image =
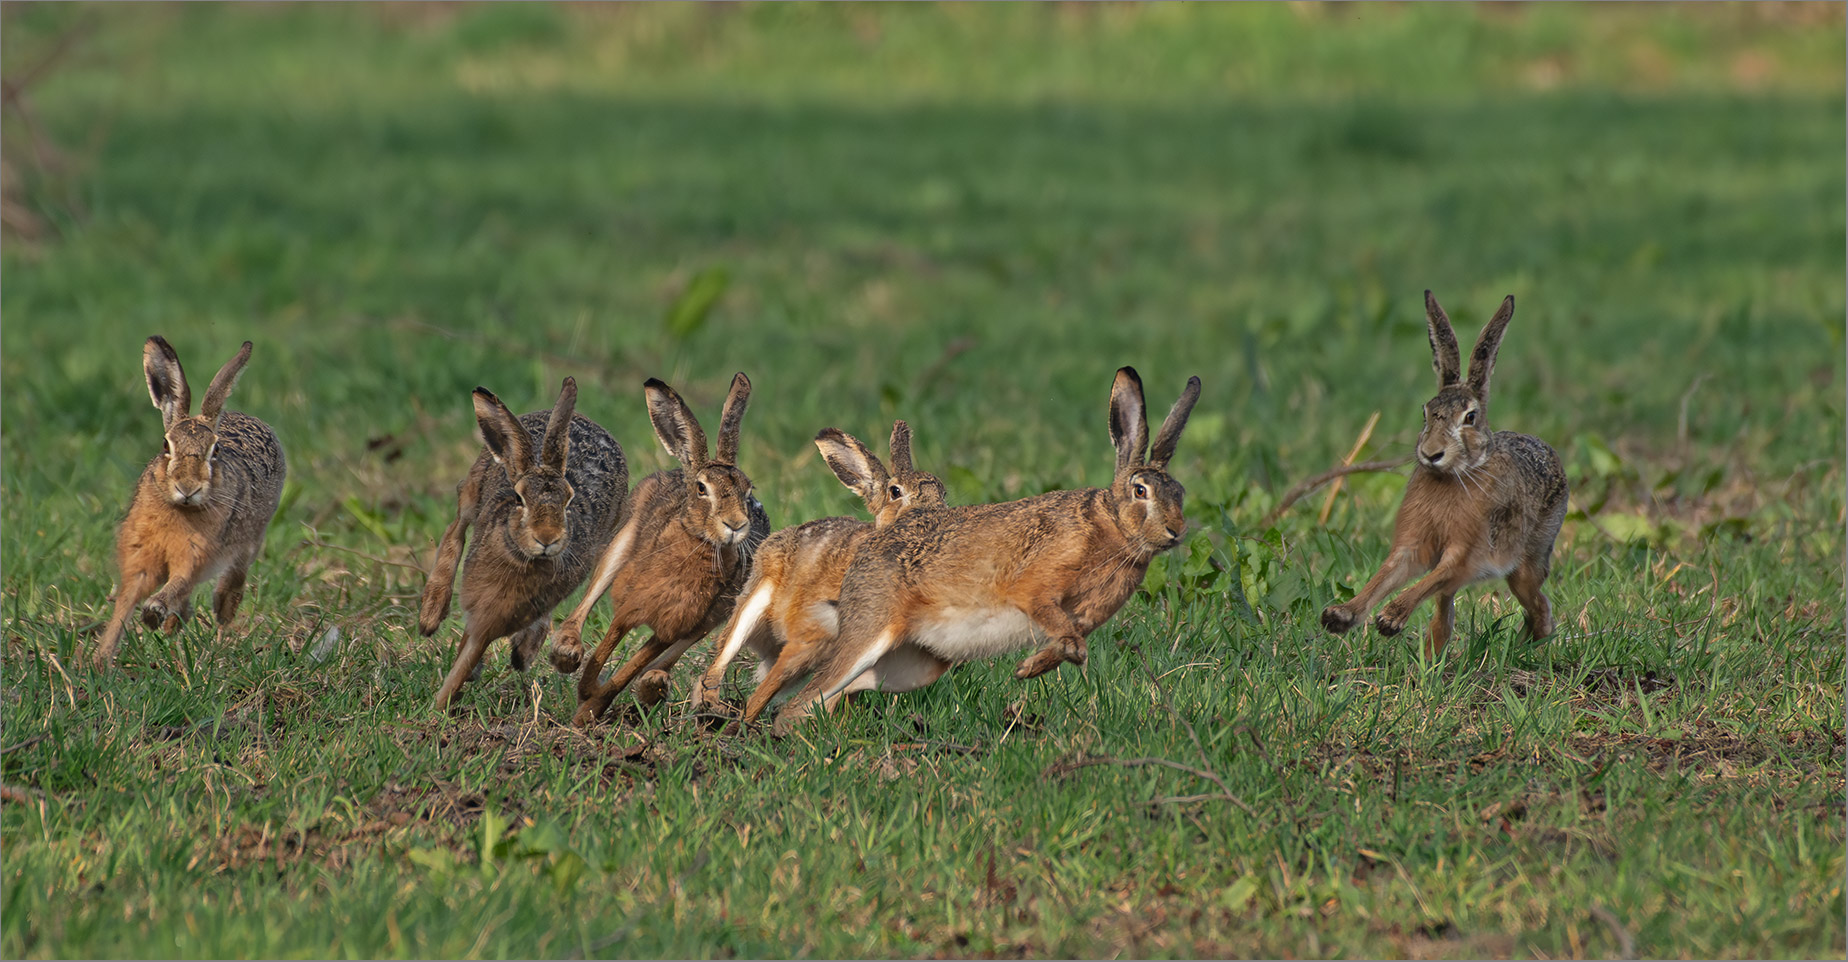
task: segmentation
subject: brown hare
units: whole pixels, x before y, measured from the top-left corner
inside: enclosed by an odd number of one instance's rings
[[[467,528],[476,526],[463,572],[461,599],[465,630],[454,662],[434,700],[438,709],[448,706],[461,686],[477,672],[486,647],[497,638],[512,636],[511,663],[516,670],[525,670],[545,640],[553,608],[583,581],[620,521],[628,490],[628,473],[623,451],[611,435],[594,421],[575,413],[577,390],[574,379],[566,377],[554,407],[517,417],[492,393],[478,386],[471,397],[485,447],[458,488],[457,513],[444,532],[422,602],[418,629],[427,637],[436,633],[448,611]]]
[[[806,677],[838,629],[838,601],[842,582],[857,546],[866,537],[915,507],[935,507],[945,504],[945,488],[937,477],[913,469],[910,429],[903,420],[894,422],[890,441],[891,471],[859,440],[835,428],[824,429],[814,442],[841,483],[860,496],[874,519],[871,523],[843,517],[822,518],[772,533],[756,552],[750,577],[739,596],[741,600],[722,633],[720,649],[693,692],[693,710],[698,710],[717,698],[727,666],[747,644],[758,655],[757,686],[743,712],[744,722],[754,722],[776,695]]]
[[[583,727],[596,719],[637,676],[668,670],[684,652],[728,617],[749,572],[753,553],[768,533],[769,522],[747,476],[736,467],[740,430],[752,385],[743,373],[736,374],[724,407],[715,457],[708,459],[706,438],[691,410],[670,386],[652,377],[644,384],[650,418],[658,440],[683,466],[644,477],[633,491],[625,520],[599,561],[594,580],[561,628],[551,656],[555,668],[567,674],[583,666],[578,685],[579,705],[572,723]],[[613,607],[611,627],[587,661],[579,638],[591,608],[607,591]],[[604,683],[599,676],[615,645],[633,629],[650,626],[653,636]],[[639,688],[642,701],[653,704],[666,694],[665,675],[650,674]]]
[[[224,408],[228,395],[253,352],[248,340],[212,379],[202,400],[198,417],[190,415],[190,390],[175,349],[162,337],[153,336],[144,343],[144,370],[152,402],[163,414],[164,448],[144,469],[117,535],[117,557],[120,575],[113,614],[91,656],[96,668],[111,667],[129,618],[139,603],[145,626],[173,631],[191,617],[191,596],[197,585],[217,579],[213,595],[215,617],[220,630],[232,621],[243,597],[249,567],[262,549],[268,525],[279,505],[287,471],[286,458],[272,429],[260,419]]]
[[[1406,486],[1385,564],[1351,601],[1324,609],[1321,622],[1329,632],[1342,633],[1357,625],[1382,600],[1413,579],[1425,576],[1381,610],[1374,625],[1386,637],[1400,633],[1416,606],[1435,595],[1438,607],[1428,629],[1427,652],[1434,657],[1442,651],[1453,631],[1455,593],[1470,584],[1503,576],[1525,612],[1525,630],[1534,639],[1546,638],[1554,629],[1549,599],[1541,589],[1549,573],[1552,550],[1567,509],[1567,482],[1557,453],[1543,441],[1528,435],[1490,429],[1488,413],[1490,379],[1500,344],[1515,307],[1510,294],[1476,340],[1466,381],[1462,379],[1458,344],[1447,317],[1429,290],[1424,292],[1430,343],[1441,389],[1424,407],[1424,425],[1417,444],[1414,470]]]
[[[779,713],[773,732],[782,736],[817,708],[831,709],[849,692],[860,690],[908,691],[932,683],[951,666],[1038,644],[1043,646],[1020,663],[1015,676],[1030,679],[1068,661],[1082,665],[1087,658],[1086,636],[1112,617],[1138,587],[1152,558],[1182,541],[1184,489],[1166,470],[1201,388],[1199,378],[1190,378],[1150,446],[1141,381],[1132,367],[1117,371],[1109,405],[1109,431],[1117,456],[1112,486],[1053,492],[1008,503],[960,507],[916,507],[861,542],[841,587],[839,634],[810,680]]]

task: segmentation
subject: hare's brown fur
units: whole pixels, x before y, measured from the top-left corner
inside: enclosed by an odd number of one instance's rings
[[[694,690],[693,708],[700,709],[719,691],[727,665],[746,644],[758,654],[757,687],[747,701],[743,718],[754,722],[777,694],[797,683],[813,668],[838,631],[837,606],[842,583],[857,546],[867,535],[915,508],[942,506],[946,492],[939,478],[912,468],[909,427],[902,420],[894,423],[891,439],[892,471],[855,438],[834,428],[822,431],[814,441],[842,483],[859,494],[875,521],[870,523],[842,517],[820,518],[770,535],[756,554],[748,582],[738,596],[740,600],[720,637],[720,650]]]
[[[768,533],[768,517],[753,494],[749,478],[735,466],[739,431],[750,391],[750,381],[741,373],[735,376],[724,408],[716,458],[708,460],[705,437],[690,409],[667,384],[651,378],[645,385],[651,421],[662,445],[682,461],[682,467],[649,475],[632,492],[629,514],[597,565],[597,574],[580,603],[562,625],[552,655],[554,666],[567,673],[582,667],[578,685],[579,703],[573,724],[587,725],[606,711],[616,695],[644,672],[668,670],[688,648],[726,619],[750,570],[752,555]],[[589,659],[584,659],[580,633],[590,610],[606,592],[613,607],[611,626]],[[601,671],[614,648],[629,632],[646,625],[653,635],[604,683]],[[666,693],[664,685],[651,686],[650,698]]]
[[[476,527],[463,572],[461,603],[466,623],[457,656],[436,697],[437,708],[447,707],[462,684],[476,672],[489,643],[512,635],[511,665],[524,671],[545,639],[552,609],[584,580],[620,522],[628,492],[626,460],[618,443],[599,424],[575,412],[576,382],[567,377],[556,406],[515,418],[493,394],[477,387],[474,399],[486,446],[458,488],[457,513],[443,535],[422,602],[419,627],[424,636],[435,634],[448,611],[458,562],[469,526]]]
[[[164,339],[155,335],[144,344],[144,368],[154,406],[162,411],[167,450],[150,461],[140,477],[128,510],[118,530],[116,548],[119,578],[114,611],[91,657],[97,668],[112,666],[129,618],[141,603],[144,624],[172,631],[191,616],[191,595],[198,585],[215,578],[214,615],[221,630],[233,620],[242,600],[249,567],[262,549],[267,526],[278,508],[286,476],[286,459],[274,432],[259,418],[223,409],[228,396],[252,351],[250,341],[217,373],[204,396],[199,416],[190,416],[190,393],[176,353]]]
[[[839,633],[824,662],[779,715],[775,731],[785,733],[819,705],[830,708],[849,692],[871,688],[900,692],[932,683],[950,666],[1039,643],[1043,646],[1020,663],[1016,676],[1030,679],[1067,661],[1082,664],[1087,658],[1085,637],[1115,614],[1137,587],[1154,555],[1181,543],[1184,489],[1165,471],[1199,391],[1199,378],[1191,378],[1150,447],[1140,380],[1132,368],[1122,368],[1112,388],[1110,433],[1117,452],[1116,475],[1110,487],[1060,491],[1003,504],[914,509],[860,543],[841,588]]]
[[[1465,586],[1503,576],[1525,612],[1525,629],[1533,639],[1546,638],[1555,628],[1549,600],[1541,588],[1550,571],[1551,554],[1567,508],[1567,481],[1557,453],[1538,438],[1513,432],[1490,430],[1488,423],[1489,382],[1500,343],[1514,308],[1510,295],[1477,340],[1467,382],[1461,379],[1457,342],[1446,315],[1427,290],[1427,322],[1441,390],[1425,407],[1425,422],[1385,563],[1351,601],[1326,607],[1321,618],[1325,629],[1339,634],[1353,628],[1385,598],[1415,578],[1424,577],[1382,609],[1374,624],[1385,636],[1399,633],[1418,604],[1435,595],[1438,607],[1427,634],[1427,651],[1433,656],[1441,652],[1454,631],[1454,595]]]

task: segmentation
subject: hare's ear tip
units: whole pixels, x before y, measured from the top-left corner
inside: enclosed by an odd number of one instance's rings
[[[576,382],[573,376],[568,375],[563,378],[561,385],[562,389],[576,388]]]
[[[1515,297],[1512,293],[1505,296],[1504,303],[1505,306],[1512,306],[1515,301]]]
[[[646,378],[643,387],[648,390],[669,390],[668,385],[663,381],[655,377]]]
[[[242,343],[240,350],[249,350],[253,348],[253,342],[248,340],[247,340]]]
[[[1201,379],[1196,375],[1191,375],[1187,383],[1190,389],[1198,389],[1201,384]]]
[[[815,436],[813,440],[819,442],[826,440],[831,441],[837,441],[843,436],[844,432],[837,428],[833,427],[828,427],[819,431]]]

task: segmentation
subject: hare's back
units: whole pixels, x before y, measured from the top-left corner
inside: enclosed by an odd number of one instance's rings
[[[1538,509],[1537,514],[1544,516],[1564,505],[1567,494],[1566,476],[1559,455],[1550,445],[1535,436],[1509,431],[1495,433],[1494,443],[1499,453],[1508,459],[1512,469],[1506,476],[1514,483],[1520,500]]]

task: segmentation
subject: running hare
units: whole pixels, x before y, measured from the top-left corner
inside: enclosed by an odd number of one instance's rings
[[[175,350],[163,337],[153,336],[144,343],[144,370],[152,402],[162,412],[164,431],[163,451],[145,467],[116,538],[120,576],[113,615],[93,653],[93,663],[98,669],[111,667],[131,613],[146,598],[140,614],[145,625],[172,631],[191,617],[191,595],[198,585],[218,578],[213,597],[216,622],[221,629],[233,619],[242,600],[248,569],[262,548],[267,526],[278,508],[286,474],[286,459],[275,434],[261,419],[224,409],[227,397],[253,352],[248,340],[214,377],[204,395],[198,416],[190,416],[190,390]]]
[[[845,694],[859,690],[908,691],[932,683],[953,665],[1040,644],[1017,668],[1016,678],[1033,678],[1067,661],[1082,665],[1087,658],[1086,636],[1114,615],[1141,583],[1152,557],[1182,542],[1184,489],[1166,470],[1201,388],[1199,378],[1190,378],[1150,447],[1141,381],[1132,367],[1117,371],[1109,405],[1109,431],[1117,455],[1111,487],[1058,491],[1003,504],[957,507],[916,507],[860,544],[841,589],[839,634],[809,681],[779,713],[774,733],[784,735],[818,706],[831,710]]]
[[[490,391],[478,386],[471,397],[485,447],[458,488],[457,513],[444,532],[422,602],[418,628],[425,636],[436,633],[449,609],[459,557],[469,525],[477,527],[463,572],[462,597],[464,632],[455,660],[435,698],[436,708],[447,707],[460,687],[476,672],[489,642],[512,635],[511,664],[524,671],[545,639],[553,608],[582,582],[619,522],[627,495],[627,467],[621,447],[605,429],[575,411],[577,390],[574,378],[566,377],[554,407],[517,417]]]
[[[752,386],[743,373],[736,374],[724,407],[715,458],[708,460],[706,438],[691,410],[670,386],[652,377],[644,384],[650,418],[658,440],[683,466],[649,475],[635,487],[626,518],[597,565],[594,581],[562,626],[551,655],[555,668],[568,674],[582,665],[575,725],[584,726],[595,720],[638,675],[668,670],[684,652],[728,617],[750,569],[752,554],[768,533],[769,522],[747,476],[735,466],[741,427]],[[614,609],[610,628],[587,662],[579,639],[588,612],[607,591]],[[646,624],[653,636],[603,684],[599,676],[615,645],[630,631]],[[652,704],[666,695],[665,674],[645,676],[641,699]]]
[[[1358,624],[1380,601],[1416,577],[1426,576],[1382,609],[1374,626],[1387,637],[1400,633],[1414,609],[1428,597],[1437,597],[1437,611],[1429,626],[1427,650],[1434,658],[1446,646],[1454,626],[1454,595],[1469,584],[1504,576],[1524,610],[1526,631],[1534,639],[1546,638],[1555,628],[1549,600],[1541,589],[1549,573],[1552,550],[1567,508],[1567,484],[1559,457],[1548,444],[1525,434],[1491,431],[1488,418],[1489,384],[1499,346],[1515,307],[1510,294],[1477,339],[1467,379],[1462,381],[1458,343],[1447,317],[1429,290],[1425,292],[1428,332],[1441,390],[1424,407],[1424,423],[1385,564],[1351,601],[1325,608],[1321,622],[1328,631],[1341,634]]]
[[[721,648],[692,694],[695,711],[719,693],[727,666],[747,644],[758,654],[757,687],[748,700],[743,716],[747,723],[755,720],[780,691],[801,681],[815,666],[838,631],[838,602],[842,583],[857,546],[875,530],[882,529],[914,507],[939,507],[946,501],[942,481],[912,467],[910,428],[903,420],[894,422],[890,441],[891,471],[859,440],[835,428],[824,429],[814,442],[841,483],[860,496],[874,519],[871,523],[843,517],[822,518],[770,534],[756,554],[750,578],[739,596],[742,600],[722,634]]]

